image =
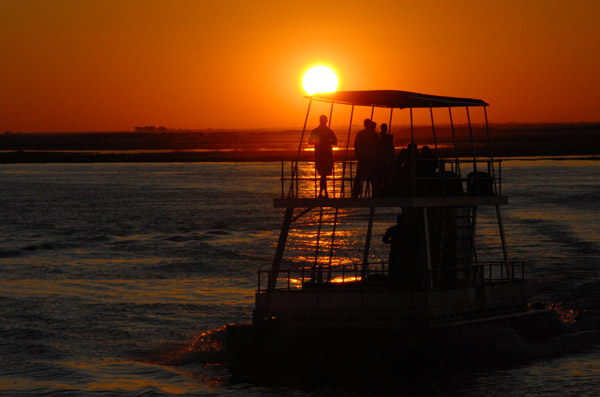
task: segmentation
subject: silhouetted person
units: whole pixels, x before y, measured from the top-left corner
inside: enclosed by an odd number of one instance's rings
[[[390,245],[389,264],[388,271],[390,282],[390,286],[402,289],[406,291],[415,291],[423,289],[423,276],[419,261],[419,228],[416,222],[409,214],[398,214],[397,219],[397,223],[386,231],[383,237],[383,242]]]
[[[314,145],[315,163],[315,167],[320,177],[320,187],[318,197],[328,197],[327,188],[327,176],[332,175],[334,163],[333,160],[332,145],[337,145],[337,139],[334,133],[327,125],[327,116],[321,115],[319,119],[320,124],[317,128],[313,129],[309,137],[308,142],[309,144]]]
[[[371,119],[365,119],[363,123],[365,128],[357,133],[354,143],[355,152],[355,156],[357,160],[357,167],[355,180],[352,192],[352,197],[359,197],[362,195],[363,181],[369,181],[373,189],[374,182],[377,177],[377,167],[380,144],[379,136],[375,131]]]

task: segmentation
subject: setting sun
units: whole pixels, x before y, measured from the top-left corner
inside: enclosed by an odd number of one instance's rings
[[[303,78],[303,86],[308,95],[312,95],[316,93],[322,93],[333,92],[337,89],[338,81],[337,76],[333,70],[325,66],[315,66],[306,72]]]

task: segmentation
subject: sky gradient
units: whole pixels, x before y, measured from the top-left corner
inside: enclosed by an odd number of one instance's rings
[[[131,131],[135,126],[152,125],[186,129],[223,128],[301,128],[307,102],[301,85],[303,73],[314,64],[325,64],[337,71],[340,90],[369,89],[394,89],[483,99],[491,105],[488,113],[492,122],[600,122],[600,1],[413,1],[347,1],[119,0],[0,0],[0,131]]]

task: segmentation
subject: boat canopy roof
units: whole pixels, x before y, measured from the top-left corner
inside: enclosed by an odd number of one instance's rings
[[[430,95],[404,91],[392,90],[361,90],[359,91],[340,91],[332,93],[315,94],[310,97],[314,100],[346,104],[361,106],[392,108],[415,108],[448,107],[485,106],[489,105],[482,100],[476,99],[452,97]]]

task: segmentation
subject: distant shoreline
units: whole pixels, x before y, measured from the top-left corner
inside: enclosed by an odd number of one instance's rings
[[[114,153],[108,154],[93,153],[27,152],[11,152],[7,153],[0,153],[0,164],[20,164],[69,163],[177,163],[200,162],[268,162],[291,161],[296,160],[296,155],[288,154],[282,156],[281,152],[271,153],[260,152],[255,154],[249,153],[241,154],[237,156],[215,152],[195,153],[168,152],[160,153],[147,153],[125,154]],[[521,152],[508,155],[500,154],[494,154],[494,158],[532,160],[541,158],[556,159],[560,157],[566,157],[573,159],[600,160],[600,154],[596,153],[563,152],[557,153],[525,153]],[[313,161],[313,155],[304,153],[299,157],[299,161]],[[344,156],[337,156],[336,161],[342,161]],[[350,154],[348,158],[354,161],[354,156]],[[480,157],[488,157],[484,153]],[[446,158],[455,156],[441,156]],[[458,157],[468,157],[462,155]]]
[[[0,133],[0,164],[19,163],[56,163],[175,162],[266,162],[295,160],[298,155],[298,143],[302,132],[295,130],[237,131],[189,131],[70,133]],[[578,124],[499,124],[490,126],[490,132],[494,157],[585,156],[600,156],[600,123],[582,123]],[[453,148],[453,140],[450,129],[436,126],[436,142],[433,142],[430,126],[414,128],[417,146],[429,145],[433,149],[437,142],[439,157],[471,157],[474,149],[466,137],[469,133],[464,126],[456,126],[458,154]],[[473,129],[476,144],[475,149],[476,156],[486,157],[490,154],[487,149],[487,135],[482,125]],[[403,128],[393,133],[396,148],[405,147],[410,140],[410,129]],[[343,147],[347,140],[347,132],[337,131],[338,139]],[[299,160],[313,160],[312,152],[302,150]],[[342,147],[334,153],[337,160],[345,158],[347,150]],[[348,152],[348,158],[354,159],[352,146]],[[308,139],[305,132],[304,143]]]

